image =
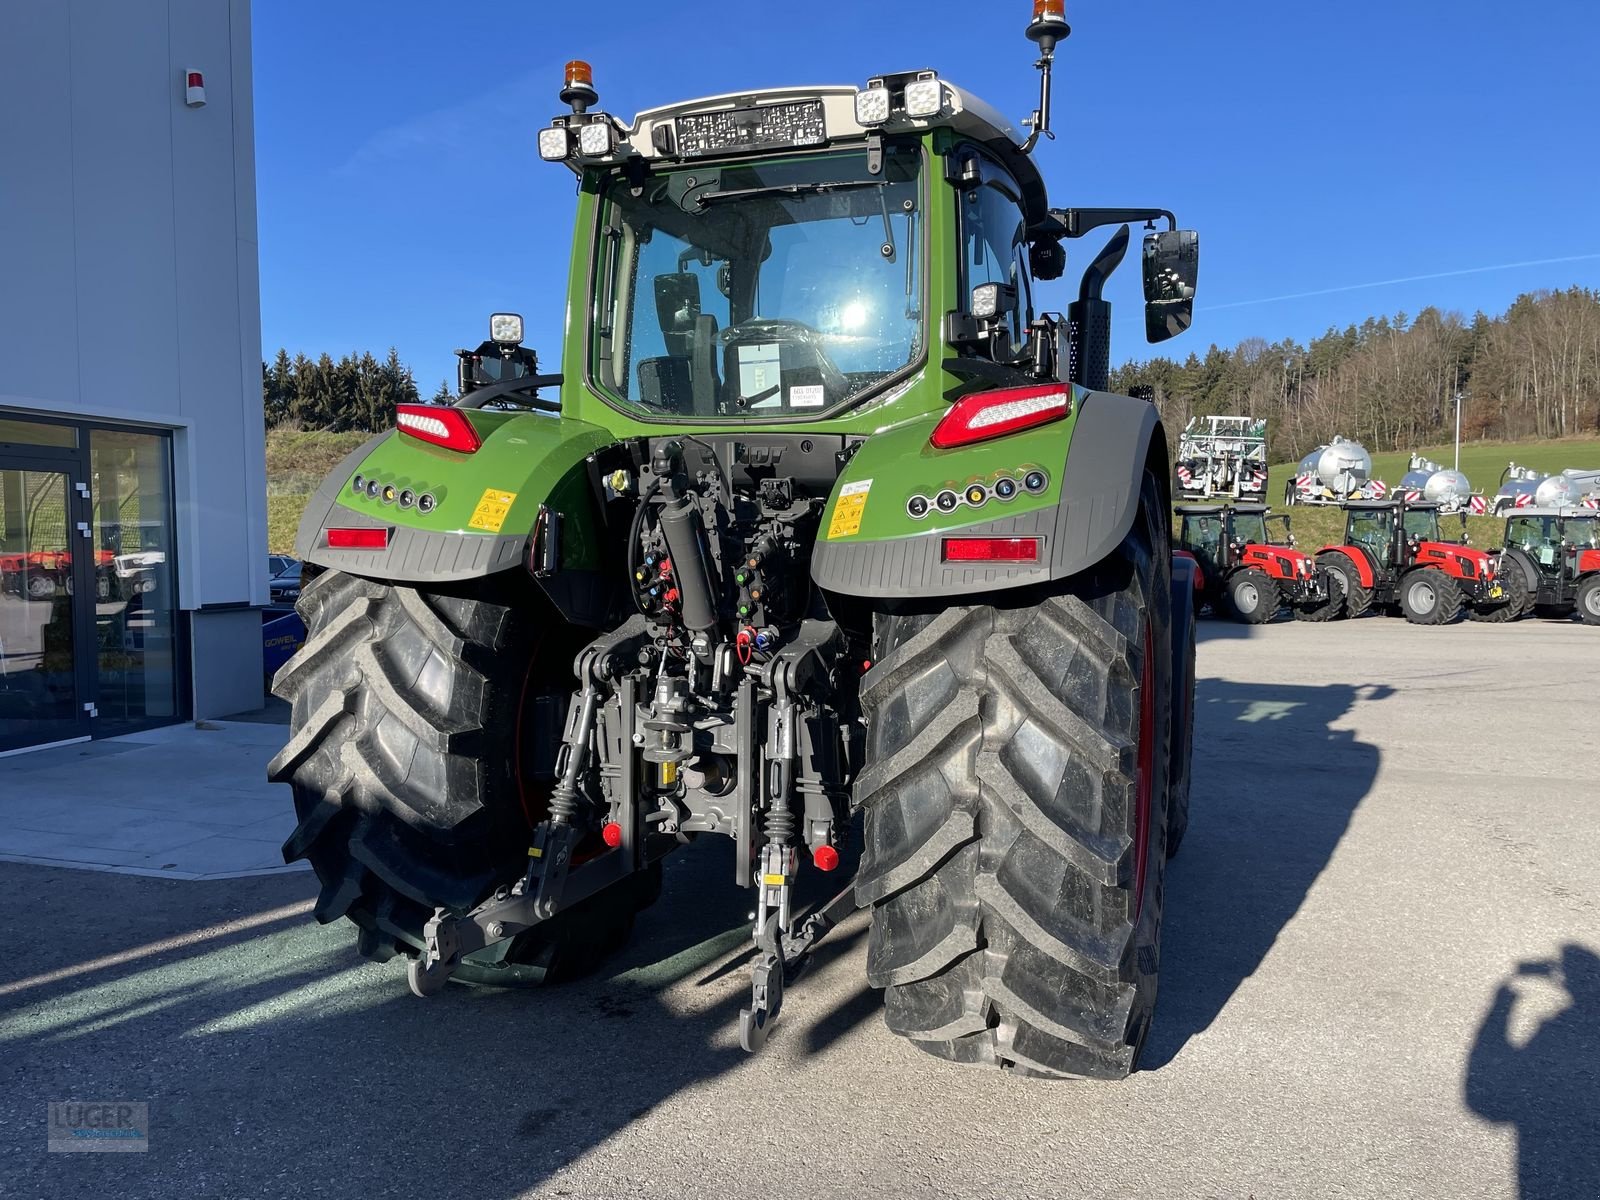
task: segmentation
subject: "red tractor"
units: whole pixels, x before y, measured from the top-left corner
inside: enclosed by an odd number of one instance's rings
[[[1238,504],[1234,505],[1179,505],[1174,509],[1181,519],[1179,552],[1195,559],[1199,569],[1196,578],[1197,599],[1214,613],[1254,625],[1271,621],[1285,604],[1298,620],[1327,621],[1338,615],[1343,596],[1327,572],[1311,556],[1296,549],[1286,516],[1271,517],[1265,505]],[[1268,525],[1282,522],[1282,532],[1275,541]]]
[[[1464,611],[1471,619],[1497,622],[1516,618],[1522,607],[1521,577],[1507,588],[1498,577],[1498,555],[1440,539],[1438,504],[1400,500],[1348,502],[1341,506],[1346,513],[1345,544],[1323,547],[1317,560],[1329,570],[1342,597],[1344,615],[1355,618],[1374,608],[1392,614],[1397,611],[1416,625],[1446,625],[1456,620]]]

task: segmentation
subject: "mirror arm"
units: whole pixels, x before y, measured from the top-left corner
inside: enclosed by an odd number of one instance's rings
[[[1148,226],[1161,219],[1167,220],[1169,232],[1178,229],[1174,213],[1163,209],[1107,209],[1051,209],[1047,219],[1029,233],[1033,236],[1077,239],[1098,228],[1115,224],[1143,223]]]

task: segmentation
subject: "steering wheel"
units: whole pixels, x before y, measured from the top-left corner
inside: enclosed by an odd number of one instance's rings
[[[824,335],[813,327],[799,321],[785,318],[765,318],[757,317],[726,327],[718,335],[718,342],[725,347],[764,342],[784,343],[803,347],[814,357],[814,364],[821,374],[830,402],[847,395],[850,389],[849,380],[826,353]]]
[[[736,344],[746,341],[790,338],[799,341],[821,341],[822,335],[813,327],[794,319],[756,317],[725,327],[718,336],[723,344]]]

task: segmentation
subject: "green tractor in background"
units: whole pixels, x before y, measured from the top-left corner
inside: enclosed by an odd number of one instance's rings
[[[883,76],[857,87],[770,90],[652,109],[627,126],[601,111],[587,64],[569,65],[561,115],[538,136],[539,153],[580,180],[562,375],[541,375],[513,314],[493,318],[490,343],[464,354],[459,404],[402,406],[396,428],[353,453],[315,495],[299,532],[307,645],[276,675],[275,691],[293,703],[292,733],[270,774],[293,787],[299,819],[284,856],[309,859],[321,883],[318,920],[351,919],[363,954],[407,959],[411,990],[429,995],[450,979],[523,985],[581,970],[621,941],[659,889],[662,858],[707,834],[734,840],[737,882],[754,889],[756,960],[740,1040],[759,1049],[795,973],[824,934],[858,905],[872,908],[867,964],[893,1030],[940,1057],[1045,1076],[1123,1077],[1135,1066],[1156,995],[1165,866],[1186,825],[1193,694],[1192,565],[1172,561],[1168,442],[1152,404],[1107,393],[1110,309],[1101,291],[1142,221],[1150,340],[1179,334],[1191,323],[1199,240],[1163,210],[1052,209],[1031,152],[1049,128],[1050,66],[1067,29],[1059,0],[1039,0],[1028,34],[1040,47],[1041,103],[1024,138],[990,107],[930,71]],[[1066,240],[1121,225],[1088,270],[1067,318],[1035,312],[1032,284],[1064,274]],[[836,870],[860,814],[861,865],[834,900],[804,914],[792,900],[799,872]]]

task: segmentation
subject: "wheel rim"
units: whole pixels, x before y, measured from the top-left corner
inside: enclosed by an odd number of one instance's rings
[[[1585,608],[1590,615],[1600,617],[1600,587],[1589,588],[1585,600]]]
[[[1153,629],[1147,621],[1144,638],[1144,655],[1141,685],[1139,752],[1136,779],[1135,808],[1135,888],[1134,925],[1138,924],[1142,912],[1148,864],[1148,846],[1156,764],[1155,707],[1155,670]]]
[[[1247,581],[1238,586],[1236,597],[1242,610],[1253,611],[1258,607],[1260,600],[1259,593],[1253,583]]]
[[[1410,596],[1413,607],[1420,612],[1429,612],[1434,608],[1436,601],[1436,594],[1431,584],[1425,581],[1420,581],[1412,585]]]

